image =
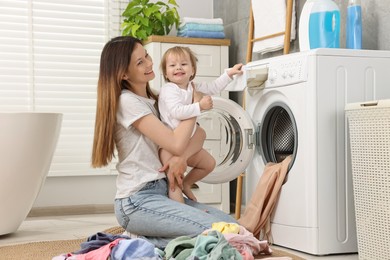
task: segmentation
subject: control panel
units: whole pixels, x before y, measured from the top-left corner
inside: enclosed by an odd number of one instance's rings
[[[247,70],[251,70],[256,71],[256,68],[264,67],[268,67],[268,77],[264,87],[268,88],[286,85],[290,85],[306,81],[307,79],[307,56],[303,55],[301,56],[297,56],[286,59],[286,55],[281,59],[273,58],[273,60],[268,62],[262,62],[262,60],[246,64]]]

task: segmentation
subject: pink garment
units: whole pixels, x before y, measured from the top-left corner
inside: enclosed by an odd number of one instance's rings
[[[271,254],[272,250],[269,246],[267,240],[260,241],[249,231],[244,227],[240,225],[234,224],[239,227],[238,233],[224,233],[223,235],[230,245],[237,249],[242,256],[244,260],[253,260],[255,255],[260,253],[265,254]],[[201,234],[206,235],[210,231],[216,229],[213,228],[206,230]],[[222,221],[218,223],[223,223]],[[212,226],[217,226],[213,224]]]
[[[65,253],[67,254],[63,254],[53,257],[52,260],[77,260],[76,255],[74,255],[70,253]]]
[[[109,258],[111,251],[111,249],[119,243],[119,241],[123,239],[124,238],[118,238],[110,243],[99,248],[91,251],[87,253],[75,255],[77,260],[106,260]]]
[[[267,163],[267,164],[254,192],[249,203],[247,203],[245,211],[242,217],[238,221],[238,223],[246,228],[256,236],[261,239],[265,239],[272,242],[271,229],[271,216],[274,211],[282,186],[288,171],[288,167],[292,159],[291,155],[285,158],[281,163]],[[263,237],[259,237],[261,233]]]
[[[248,231],[245,227],[241,226],[238,234],[231,233],[229,234],[224,234],[225,239],[228,241],[230,245],[237,249],[243,257],[244,260],[253,260],[254,258],[253,256],[260,253],[267,254],[271,254],[272,251],[268,244],[267,240],[260,241],[254,237],[252,233]]]

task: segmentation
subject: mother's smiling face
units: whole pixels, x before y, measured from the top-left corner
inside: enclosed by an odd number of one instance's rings
[[[132,88],[140,88],[140,87],[144,88],[149,81],[154,79],[155,75],[153,69],[153,63],[151,58],[147,52],[141,44],[137,43],[135,46],[133,51],[131,55],[130,63],[128,69],[126,73],[123,77],[123,79],[128,81],[131,84]]]

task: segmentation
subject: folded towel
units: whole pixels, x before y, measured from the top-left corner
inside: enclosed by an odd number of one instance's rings
[[[192,23],[207,24],[223,24],[223,20],[220,18],[214,18],[210,19],[206,18],[198,18],[184,17],[181,19],[180,26],[182,26],[188,23]]]
[[[177,36],[184,37],[203,38],[217,38],[221,39],[225,38],[225,36],[224,32],[207,31],[191,30],[187,30],[184,32],[177,32]]]
[[[259,38],[281,32],[285,31],[286,19],[286,0],[252,0],[252,8],[254,20],[254,39]],[[254,42],[253,47],[253,52],[265,54],[264,53],[275,51],[284,48],[284,35],[271,38],[260,41]],[[295,5],[295,1],[293,1],[293,8],[291,28],[291,40],[295,39],[296,31]]]
[[[224,31],[224,28],[222,24],[209,24],[191,23],[187,23],[184,25],[179,27],[178,30],[180,31],[191,30],[210,31]]]

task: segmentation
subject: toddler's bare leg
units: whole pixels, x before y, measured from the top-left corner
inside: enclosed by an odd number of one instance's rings
[[[178,185],[177,181],[175,180],[174,186],[175,184],[174,191],[172,191],[171,187],[169,187],[168,194],[170,199],[172,199],[179,202],[184,203],[184,199],[183,194],[181,189]],[[160,157],[160,161],[161,161],[163,165],[169,160],[172,156],[169,152],[163,149],[160,149],[159,153]]]
[[[203,149],[188,159],[188,166],[193,167],[191,171],[184,177],[183,184],[183,192],[188,198],[192,200],[197,201],[197,200],[190,187],[196,182],[202,179],[208,175],[208,174],[214,170],[216,163],[214,158],[204,149]]]

